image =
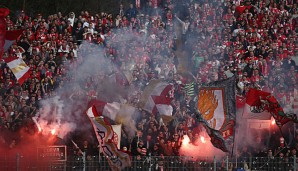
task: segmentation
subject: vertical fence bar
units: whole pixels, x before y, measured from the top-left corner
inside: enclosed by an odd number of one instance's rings
[[[83,152],[83,171],[87,170],[86,169],[86,152]]]
[[[249,160],[249,167],[252,171],[252,157],[250,155]]]
[[[226,171],[230,170],[229,169],[229,157],[227,155],[226,160]]]
[[[297,169],[296,156],[295,154],[293,157],[293,163],[294,161],[293,166],[293,171],[296,171]]]
[[[212,170],[216,171],[217,167],[216,169],[216,156],[215,157],[214,155],[213,166],[214,169]]]
[[[20,155],[18,152],[16,155],[16,171],[20,171]]]

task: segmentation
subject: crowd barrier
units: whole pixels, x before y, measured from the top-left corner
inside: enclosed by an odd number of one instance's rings
[[[298,171],[296,157],[289,157],[285,158],[275,157],[261,157],[237,158],[232,158],[226,157],[218,160],[216,157],[202,157],[198,158],[182,156],[148,156],[144,157],[131,157],[131,167],[127,167],[122,170],[127,171]],[[108,162],[107,157],[103,156],[100,157],[96,156],[87,157],[77,156],[68,156],[66,161],[41,161],[26,157],[18,154],[7,156],[5,154],[1,154],[0,161],[0,170],[3,171],[112,171]]]

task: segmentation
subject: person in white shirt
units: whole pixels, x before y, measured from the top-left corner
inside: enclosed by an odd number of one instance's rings
[[[71,12],[69,15],[68,21],[70,21],[72,28],[74,25],[75,16],[74,12]]]

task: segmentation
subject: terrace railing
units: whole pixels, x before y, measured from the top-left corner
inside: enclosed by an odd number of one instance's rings
[[[233,158],[226,157],[221,159],[214,157],[198,157],[198,158],[183,156],[152,156],[134,157],[131,158],[131,166],[122,170],[127,171],[197,171],[235,171],[233,170],[242,171],[298,171],[296,157],[266,157]],[[108,171],[112,170],[108,162],[107,157],[103,156],[100,157],[96,156],[89,156],[85,157],[79,156],[68,156],[66,161],[46,161],[36,160],[17,153],[13,155],[0,154],[0,171]]]

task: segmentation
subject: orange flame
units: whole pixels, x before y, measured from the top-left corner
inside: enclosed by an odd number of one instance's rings
[[[205,137],[203,136],[200,137],[201,142],[205,144],[206,142]]]

